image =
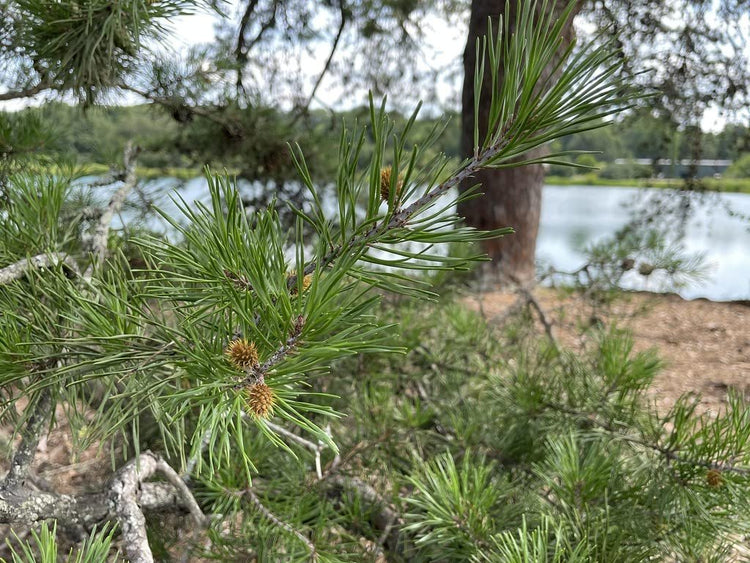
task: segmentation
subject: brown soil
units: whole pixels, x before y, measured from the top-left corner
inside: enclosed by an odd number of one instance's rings
[[[552,326],[553,334],[563,345],[576,347],[583,344],[582,328],[598,321],[630,329],[634,337],[636,351],[656,346],[666,366],[656,378],[648,392],[661,412],[670,408],[678,397],[686,393],[695,393],[701,396],[700,411],[716,413],[726,404],[728,391],[732,389],[750,397],[750,304],[746,302],[721,303],[704,300],[687,301],[675,295],[663,295],[647,293],[628,293],[611,304],[594,312],[581,298],[548,288],[537,288],[534,295]],[[469,302],[489,319],[502,319],[518,299],[518,294],[496,291],[474,296]]]

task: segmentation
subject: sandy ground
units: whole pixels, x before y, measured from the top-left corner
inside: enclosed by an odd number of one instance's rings
[[[660,411],[668,409],[681,394],[698,393],[701,397],[701,409],[705,412],[718,412],[726,402],[728,391],[732,388],[750,398],[750,302],[719,303],[706,300],[685,300],[675,295],[663,295],[647,293],[631,293],[607,307],[597,311],[596,315],[608,325],[612,323],[632,331],[637,351],[656,346],[666,366],[656,378],[649,392]],[[592,323],[592,309],[579,298],[549,288],[537,288],[534,295],[552,326],[554,337],[567,347],[581,345],[581,328]],[[467,300],[469,305],[482,311],[488,319],[501,319],[518,298],[517,294],[496,291],[479,294]]]

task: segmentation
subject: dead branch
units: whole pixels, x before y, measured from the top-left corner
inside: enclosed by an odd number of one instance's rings
[[[41,438],[50,419],[53,407],[53,402],[49,388],[45,387],[39,394],[32,413],[27,422],[22,432],[21,441],[14,454],[9,471],[2,484],[2,488],[13,489],[23,486],[36,453],[37,447]]]
[[[27,259],[22,259],[15,263],[0,269],[0,286],[22,278],[30,268],[34,268],[38,269],[55,267],[61,264],[77,275],[81,275],[76,263],[71,257],[63,253],[53,253],[49,254],[40,254]]]
[[[39,93],[43,92],[45,90],[52,88],[52,83],[42,80],[36,85],[28,88],[17,90],[13,90],[2,93],[0,93],[0,101],[3,101],[16,99],[32,97]]]
[[[187,510],[200,527],[205,527],[207,521],[189,490],[176,473],[164,460],[150,452],[145,452],[119,469],[112,477],[104,491],[76,495],[37,491],[25,486],[24,478],[39,436],[46,426],[47,417],[41,411],[50,399],[42,397],[26,428],[29,436],[37,430],[36,442],[31,438],[22,440],[26,445],[17,451],[11,470],[0,485],[0,523],[16,523],[31,524],[55,518],[69,526],[87,529],[106,521],[117,520],[122,532],[123,543],[130,561],[138,563],[153,562],[153,557],[146,537],[144,510]],[[168,482],[144,482],[158,472],[162,473]]]
[[[263,516],[272,522],[277,526],[296,536],[302,542],[306,545],[310,552],[310,559],[313,563],[318,560],[317,551],[315,546],[312,541],[288,523],[282,520],[276,516],[265,507],[257,496],[250,488],[243,490],[243,494],[248,497]]]
[[[297,122],[301,116],[307,112],[323,79],[328,72],[333,58],[335,54],[347,23],[347,13],[344,0],[339,0],[340,20],[338,29],[333,41],[330,52],[321,72],[318,77],[305,103],[297,109],[296,113],[291,122],[293,124]]]
[[[132,144],[132,142],[128,142],[125,148],[123,157],[124,169],[124,175],[123,184],[115,193],[100,218],[94,234],[93,243],[93,247],[97,260],[102,261],[107,255],[107,246],[110,226],[114,216],[121,208],[128,194],[135,186],[137,182],[137,178],[135,173],[136,161],[140,149]],[[90,266],[85,277],[89,277],[92,266]]]
[[[144,515],[137,501],[137,493],[143,481],[149,478],[158,471],[164,474],[169,482],[178,492],[182,502],[188,509],[199,526],[204,526],[207,522],[189,490],[176,473],[164,460],[150,452],[144,452],[136,459],[132,460],[115,473],[110,482],[108,493],[111,514],[115,515],[118,521],[128,558],[133,563],[150,563],[154,561],[148,541]]]

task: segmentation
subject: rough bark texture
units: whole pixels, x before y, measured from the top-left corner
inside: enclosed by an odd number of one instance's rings
[[[62,253],[53,253],[49,254],[40,254],[27,259],[23,259],[13,264],[8,265],[0,269],[0,286],[20,279],[27,274],[29,269],[36,268],[36,269],[51,268],[63,264],[69,272],[75,275],[79,274],[77,265],[72,258]]]
[[[541,207],[541,195],[544,178],[542,165],[530,165],[525,167],[502,169],[486,169],[477,173],[470,179],[462,183],[462,190],[481,183],[483,196],[460,204],[458,210],[468,225],[487,230],[510,226],[515,229],[515,233],[499,239],[483,241],[484,250],[492,260],[486,273],[497,281],[511,279],[523,284],[533,282],[535,272],[535,251]],[[505,0],[472,0],[471,16],[467,43],[463,59],[465,75],[462,97],[462,132],[461,145],[464,156],[471,157],[474,153],[473,141],[474,115],[474,74],[476,58],[476,39],[486,34],[488,17],[492,18],[494,31],[498,29],[498,19],[501,14],[510,22],[511,31],[515,28],[517,16],[517,5],[515,0],[509,1],[509,12],[505,13]],[[480,138],[486,133],[491,92],[490,73],[485,72],[479,109]],[[567,46],[573,38],[573,30],[570,22],[565,28],[563,46]],[[564,8],[564,2],[550,3],[552,8],[559,14]],[[545,149],[541,148],[526,155],[530,157],[540,156]],[[578,13],[583,2],[579,2],[572,13]],[[504,69],[500,69],[501,83]]]

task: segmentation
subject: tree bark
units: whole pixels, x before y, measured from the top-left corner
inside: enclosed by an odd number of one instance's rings
[[[544,172],[542,165],[528,165],[523,167],[482,170],[461,184],[461,189],[465,190],[477,184],[481,184],[484,195],[459,204],[458,213],[464,217],[467,224],[482,230],[488,230],[511,226],[515,230],[514,234],[500,238],[483,241],[483,249],[491,259],[485,274],[492,281],[514,281],[524,285],[533,282],[535,274],[535,253],[541,206],[541,200]],[[472,0],[468,39],[463,59],[465,75],[462,96],[462,127],[461,148],[464,156],[471,157],[474,153],[474,81],[476,58],[476,39],[486,35],[488,18],[492,19],[494,32],[498,30],[500,14],[509,22],[511,33],[515,30],[518,7],[516,0],[510,0],[508,13],[505,13],[505,0]],[[486,134],[491,95],[490,73],[485,71],[479,107],[479,123],[480,139]],[[564,29],[563,48],[568,47],[574,36],[571,18]],[[566,2],[550,2],[549,8],[559,14],[563,12]],[[540,157],[547,149],[543,147],[526,154],[524,158]],[[579,1],[573,11],[573,15],[579,11],[583,2]],[[503,71],[501,67],[499,76],[502,83]]]

